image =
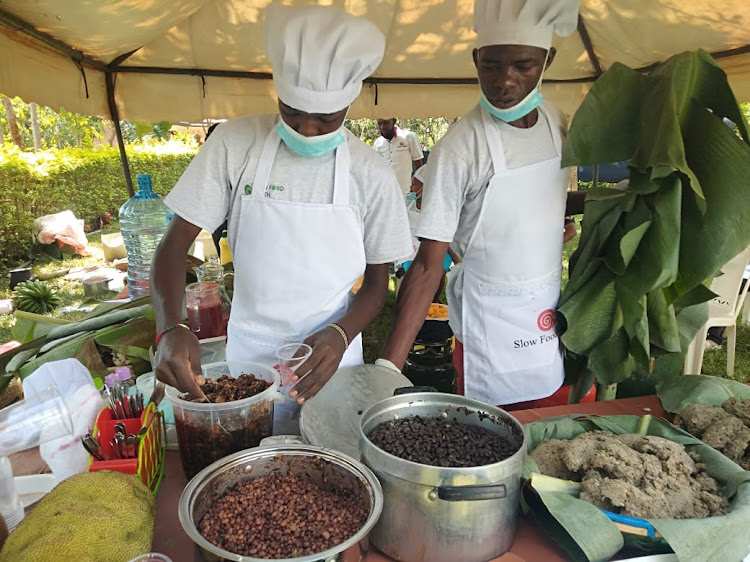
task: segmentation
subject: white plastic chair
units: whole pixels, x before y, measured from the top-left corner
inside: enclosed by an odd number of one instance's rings
[[[722,268],[723,274],[715,278],[711,285],[711,290],[718,295],[709,302],[709,319],[698,332],[688,348],[685,359],[684,368],[684,374],[700,374],[704,355],[705,343],[709,327],[717,326],[726,328],[725,335],[727,342],[727,375],[731,378],[734,372],[737,316],[743,306],[747,292],[747,287],[739,294],[740,287],[746,266],[750,260],[750,246],[732,259]]]

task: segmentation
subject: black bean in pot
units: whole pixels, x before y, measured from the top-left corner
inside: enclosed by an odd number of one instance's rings
[[[379,425],[367,435],[373,444],[387,452],[403,459],[426,465],[445,467],[465,467],[480,466],[495,463],[510,457],[518,450],[518,446],[502,436],[494,433],[483,427],[441,418],[425,418],[416,416],[407,418],[385,422]]]

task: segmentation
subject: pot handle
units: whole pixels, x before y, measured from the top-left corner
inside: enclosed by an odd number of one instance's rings
[[[487,500],[501,499],[506,497],[507,493],[505,484],[481,484],[477,485],[455,486],[437,486],[437,497],[442,500],[449,501],[464,501]]]
[[[411,386],[409,387],[404,387],[396,388],[393,393],[393,396],[396,396],[406,394],[426,392],[438,392],[437,389],[431,386]]]

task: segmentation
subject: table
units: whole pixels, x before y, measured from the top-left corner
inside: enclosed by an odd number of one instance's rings
[[[168,451],[164,477],[157,498],[158,508],[153,546],[153,551],[166,554],[176,562],[202,561],[193,544],[180,525],[177,510],[179,499],[187,481],[182,471],[178,452]],[[650,414],[657,417],[664,417],[665,413],[656,395],[618,400],[515,411],[510,413],[523,424],[551,417],[570,414],[631,415],[639,415]],[[491,562],[565,562],[567,559],[564,552],[538,527],[531,520],[520,517],[517,534],[509,552]],[[364,562],[389,562],[393,560],[373,550],[364,558]]]

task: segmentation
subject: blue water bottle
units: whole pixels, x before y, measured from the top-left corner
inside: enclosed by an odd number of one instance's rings
[[[137,174],[138,192],[121,207],[119,212],[120,226],[128,256],[128,285],[130,298],[135,299],[149,294],[150,269],[155,250],[165,232],[173,214],[157,193],[152,188],[151,178],[149,174]]]

